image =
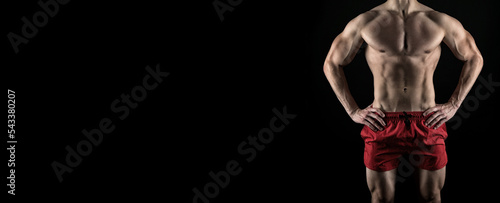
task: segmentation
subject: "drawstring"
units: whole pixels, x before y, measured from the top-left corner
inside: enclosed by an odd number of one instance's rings
[[[407,114],[404,110],[403,113],[405,115],[399,115],[400,118],[404,118],[405,120],[404,119],[405,126],[407,130],[410,130],[410,122],[409,118],[413,117],[414,116]]]
[[[406,114],[408,113],[404,111],[403,112],[404,115],[399,115],[399,118],[403,118],[405,119],[404,121],[406,129],[409,130],[411,129],[411,126],[409,118],[413,117],[413,115]],[[416,133],[413,139],[413,142],[416,138]]]

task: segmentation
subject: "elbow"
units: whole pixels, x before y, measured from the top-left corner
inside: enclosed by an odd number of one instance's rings
[[[475,69],[479,71],[482,69],[484,61],[482,56],[479,52],[479,51],[474,52],[476,53],[471,54],[467,57],[465,58],[464,63],[469,67]]]
[[[340,66],[336,66],[334,62],[331,60],[326,60],[323,66],[323,71],[326,76],[331,75],[334,71],[338,69],[339,68],[336,68]]]
[[[484,62],[482,55],[479,53],[477,53],[473,55],[468,61],[472,67],[476,69],[478,73],[479,72],[482,70],[482,69]]]
[[[476,56],[476,60],[479,67],[480,68],[482,68],[484,63],[484,61],[482,55],[479,53],[477,53]]]
[[[328,75],[328,73],[331,73],[332,69],[331,65],[329,61],[325,61],[324,65],[323,66],[323,71],[325,75]]]

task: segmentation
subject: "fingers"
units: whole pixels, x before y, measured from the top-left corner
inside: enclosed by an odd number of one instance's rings
[[[430,125],[433,121],[434,123],[434,121],[438,116],[443,115],[439,113],[435,113],[433,114],[428,118],[426,120],[424,124],[428,126],[432,126]]]
[[[432,114],[434,115],[430,117],[434,117],[434,119],[430,121],[427,121],[428,124],[427,125],[428,127],[432,127],[433,126],[442,120],[446,118],[444,114],[438,113],[434,114]]]
[[[438,108],[437,106],[430,108],[426,110],[423,114],[423,116],[426,116],[433,112],[435,112],[439,109]]]
[[[444,123],[448,120],[445,114],[444,114],[440,112],[437,112],[431,116],[426,120],[424,124],[428,127],[431,128],[436,129],[438,128]],[[432,127],[433,126],[435,127]]]
[[[365,117],[365,125],[367,125],[371,129],[374,131],[379,131],[383,130],[383,126],[386,126],[386,124],[384,120],[381,118],[385,117],[385,115],[380,109],[376,108],[372,108],[371,105],[365,109],[369,112]]]
[[[385,114],[380,109],[376,108],[370,108],[368,109],[370,112],[374,112],[378,114],[382,117],[385,117]]]
[[[372,108],[371,105],[370,106],[358,112],[357,113],[360,119],[362,119],[363,120],[354,119],[356,123],[361,123],[367,126],[372,130],[375,131],[379,131],[383,130],[386,125],[385,120],[384,122],[383,117],[385,117],[385,115],[380,109],[376,108]]]
[[[451,114],[451,115],[444,113],[446,106],[442,105],[435,105],[437,106],[428,109],[422,114],[425,116],[426,116],[432,113],[433,113],[429,118],[428,117],[424,123],[427,127],[431,128],[433,125],[434,127],[432,128],[437,129],[438,128],[452,117],[454,113]]]
[[[435,126],[434,129],[437,129],[438,128],[448,120],[445,119],[440,120]]]
[[[384,129],[383,128],[382,125],[378,122],[376,121],[378,120],[371,118],[373,117],[366,117],[365,120],[370,125],[366,125],[368,126],[373,130],[375,131],[380,130],[380,131]]]
[[[363,124],[367,126],[373,131],[378,131],[376,127],[374,126],[369,122],[365,120],[363,123]]]
[[[386,126],[386,124],[384,120],[383,121],[382,117],[374,113],[370,113],[366,116],[368,116],[377,120],[379,124],[383,125],[381,126]]]

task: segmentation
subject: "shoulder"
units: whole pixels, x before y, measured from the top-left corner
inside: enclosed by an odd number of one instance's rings
[[[427,12],[427,16],[433,21],[444,31],[445,35],[445,39],[463,39],[467,37],[467,32],[463,26],[460,21],[453,17],[444,13],[435,11]]]
[[[425,12],[428,18],[429,18],[436,23],[436,24],[445,29],[458,28],[462,28],[462,24],[455,18],[447,14],[432,10],[434,11],[427,11]]]
[[[371,10],[360,14],[351,20],[350,20],[345,29],[345,31],[358,30],[359,30],[365,26],[375,18],[379,15],[380,11]]]

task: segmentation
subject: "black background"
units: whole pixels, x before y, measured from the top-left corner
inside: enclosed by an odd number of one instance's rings
[[[25,45],[20,45],[20,52],[15,54],[6,36],[10,32],[20,34],[23,15],[30,19],[40,8],[35,1],[9,1],[3,3],[4,21],[2,46],[5,51],[3,63],[7,87],[16,91],[16,195],[14,199],[36,198],[56,201],[95,200],[124,200],[141,197],[142,201],[193,202],[193,187],[202,190],[205,184],[212,181],[208,173],[222,171],[229,160],[241,162],[242,174],[231,177],[230,184],[209,202],[287,202],[292,201],[315,202],[368,202],[370,197],[366,184],[363,160],[363,143],[359,136],[362,126],[352,122],[336,98],[322,72],[323,61],[335,36],[340,33],[349,20],[383,2],[366,0],[350,1],[279,1],[245,0],[232,11],[224,13],[224,22],[220,21],[211,1],[146,1],[136,2],[70,1]],[[456,129],[449,128],[447,177],[442,199],[446,202],[465,200],[482,202],[496,197],[497,181],[495,144],[498,134],[495,129],[498,120],[498,86],[488,99],[479,102],[479,107]],[[498,41],[493,37],[498,35],[498,13],[490,1],[439,1],[421,0],[424,4],[457,18],[474,37],[485,61],[481,76],[487,78],[491,73],[494,81],[500,81]],[[59,183],[51,167],[53,161],[64,162],[67,144],[73,147],[85,137],[79,132],[97,128],[101,118],[112,118],[116,127],[71,174],[65,174],[63,183]],[[158,64],[170,75],[155,90],[148,92],[147,98],[122,122],[110,109],[111,102],[141,83],[147,65],[154,67]],[[288,112],[297,115],[251,163],[246,162],[247,155],[240,155],[237,150],[239,144],[269,125],[269,120],[274,116],[273,107],[281,111],[285,105]],[[443,52],[434,77],[437,103],[445,103],[456,86],[462,63],[455,59],[447,47],[443,45]],[[345,71],[353,95],[360,106],[367,106],[373,99],[372,77],[361,51]],[[416,195],[412,180],[408,178],[404,183],[398,183],[397,198],[400,202],[412,202]]]

